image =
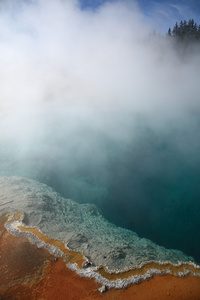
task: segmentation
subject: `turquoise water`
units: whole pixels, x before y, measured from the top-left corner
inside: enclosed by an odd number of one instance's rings
[[[48,127],[38,136],[26,141],[25,149],[17,140],[5,140],[1,142],[1,162],[0,175],[17,175],[35,179],[52,187],[64,197],[73,199],[79,203],[94,203],[99,207],[106,219],[117,225],[134,231],[141,237],[149,238],[154,242],[167,248],[178,249],[189,255],[193,256],[197,262],[200,262],[199,250],[200,246],[200,187],[199,183],[200,173],[200,154],[199,121],[197,115],[192,115],[190,119],[180,124],[175,122],[161,128],[140,122],[129,124],[126,137],[120,136],[120,138],[109,134],[104,130],[98,130],[89,124],[73,129],[63,126],[64,119],[55,124],[51,121]],[[52,135],[52,129],[58,133]],[[62,130],[58,131],[59,126]]]
[[[105,219],[95,204],[80,204],[72,200],[68,199],[62,197],[51,188],[45,185],[33,180],[21,177],[1,177],[0,179],[0,215],[6,211],[14,212],[15,211],[23,211],[23,223],[27,226],[36,227],[51,238],[63,241],[69,249],[80,252],[96,266],[102,265],[107,267],[111,270],[123,270],[132,267],[137,267],[143,263],[151,261],[162,262],[170,261],[171,263],[186,262],[190,262],[194,260],[180,251],[162,247],[145,238],[140,238],[135,232],[116,226]],[[6,229],[18,236],[19,232],[10,223]],[[57,251],[58,255],[62,255],[61,251]],[[32,242],[36,241],[34,236]],[[42,245],[40,241],[37,242]]]

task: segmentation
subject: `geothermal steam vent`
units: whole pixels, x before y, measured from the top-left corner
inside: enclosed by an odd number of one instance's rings
[[[174,36],[152,35],[153,30],[159,31],[164,25],[140,8],[141,1],[88,1],[92,3],[101,2],[100,6],[87,8],[78,1],[66,0],[19,1],[20,5],[13,0],[0,0],[0,7],[0,171],[0,214],[20,212],[23,220],[18,220],[23,228],[33,227],[39,229],[40,233],[63,242],[69,249],[80,252],[87,258],[94,268],[102,265],[110,271],[138,268],[144,263],[153,262],[158,265],[179,263],[183,267],[176,274],[186,275],[185,266],[191,267],[193,262],[200,263],[200,181],[200,126],[199,83],[200,55],[198,39],[176,40]],[[10,232],[20,234],[20,228],[12,219],[6,225]],[[177,10],[173,4],[167,3],[167,9]],[[71,264],[71,268],[81,274],[82,270]]]

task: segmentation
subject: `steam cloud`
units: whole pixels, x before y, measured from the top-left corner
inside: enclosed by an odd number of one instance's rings
[[[95,11],[81,9],[78,1],[0,1],[0,117],[1,175],[21,175],[33,177],[52,185],[60,192],[79,201],[86,201],[97,202],[113,221],[136,230],[138,232],[168,246],[162,234],[174,229],[174,237],[169,241],[169,246],[180,247],[188,253],[188,238],[191,250],[194,239],[189,233],[184,245],[177,241],[180,230],[190,222],[192,217],[197,227],[198,217],[194,215],[195,207],[199,209],[197,181],[199,174],[199,82],[200,54],[195,48],[189,53],[184,54],[177,51],[170,39],[159,37],[152,37],[153,28],[149,19],[144,16],[136,3],[130,1],[106,3]],[[180,207],[189,217],[185,219],[181,217],[177,232],[171,224],[179,219]],[[118,217],[111,217],[111,209]],[[146,217],[146,227],[141,224]],[[199,234],[195,231],[194,236],[199,238]],[[192,254],[197,254],[194,248]],[[157,228],[161,225],[160,233]],[[147,232],[151,226],[151,233]]]

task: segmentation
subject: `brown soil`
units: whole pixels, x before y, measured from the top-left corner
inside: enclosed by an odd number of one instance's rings
[[[60,258],[55,261],[53,260],[54,256],[50,254],[47,250],[37,248],[37,246],[30,244],[26,238],[16,237],[7,232],[3,226],[7,218],[2,216],[0,219],[0,300],[12,299],[21,300],[30,300],[34,299],[43,300],[79,300],[99,299],[114,300],[161,300],[169,299],[182,300],[200,300],[200,278],[191,276],[183,278],[178,278],[170,275],[162,276],[156,276],[152,279],[137,285],[133,285],[125,290],[110,290],[101,295],[97,290],[100,286],[93,280],[82,278],[75,273],[69,270],[63,260]]]

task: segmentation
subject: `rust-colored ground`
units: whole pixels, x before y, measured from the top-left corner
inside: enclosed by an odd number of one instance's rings
[[[99,299],[106,300],[157,300],[173,299],[180,300],[200,300],[200,278],[196,278],[192,276],[184,278],[179,278],[167,275],[159,277],[157,276],[150,280],[142,283],[138,285],[134,285],[125,290],[111,290],[103,294],[99,294],[97,290],[99,286],[94,280],[79,277],[77,274],[69,270],[62,259],[53,260],[54,256],[44,249],[38,249],[37,246],[31,245],[26,238],[16,237],[7,232],[3,226],[7,218],[2,216],[0,219],[0,300],[13,299],[18,300],[30,300],[34,299],[43,300],[79,300]]]

